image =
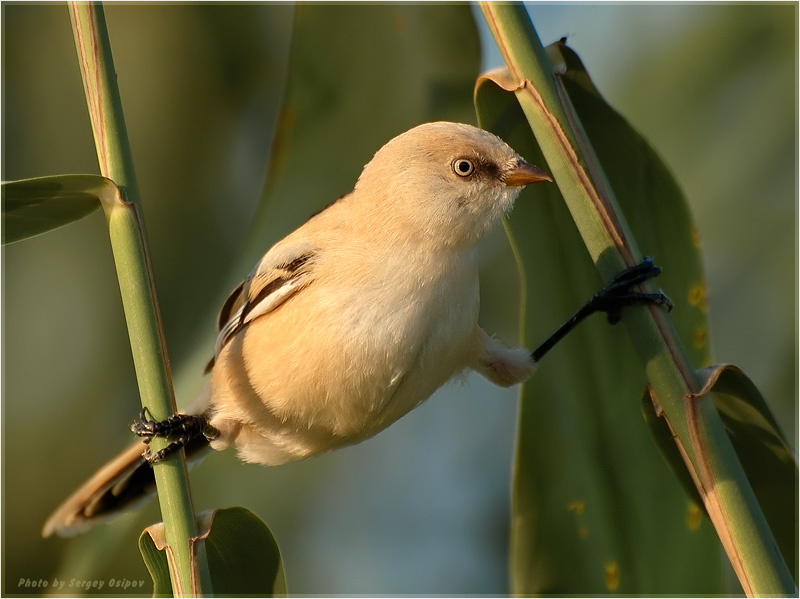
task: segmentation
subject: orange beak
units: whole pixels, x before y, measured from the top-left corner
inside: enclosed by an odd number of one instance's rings
[[[506,172],[503,177],[504,184],[511,186],[524,186],[529,184],[547,181],[552,181],[551,177],[541,169],[528,163],[524,160],[520,159],[515,167]]]

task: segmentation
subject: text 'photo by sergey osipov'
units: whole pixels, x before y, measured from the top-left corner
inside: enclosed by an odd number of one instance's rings
[[[23,597],[192,595],[441,596],[791,596],[797,594],[797,5],[788,4],[500,4],[80,3],[3,5],[3,487],[2,595]]]

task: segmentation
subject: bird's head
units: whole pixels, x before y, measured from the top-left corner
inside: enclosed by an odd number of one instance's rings
[[[372,203],[372,208],[395,221],[390,228],[413,237],[428,238],[454,246],[473,245],[512,208],[515,200],[525,185],[552,180],[543,170],[529,164],[502,140],[493,134],[469,125],[446,122],[434,122],[418,126],[394,138],[381,148],[365,167],[356,186],[359,196]]]

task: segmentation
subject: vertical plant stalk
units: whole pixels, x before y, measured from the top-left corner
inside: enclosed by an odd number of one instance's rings
[[[103,9],[101,3],[69,2],[69,10],[101,173],[117,185],[122,195],[103,202],[129,335],[142,404],[156,420],[162,420],[175,413],[176,409],[160,316],[157,305],[151,267],[139,211],[139,197]],[[169,551],[173,591],[178,596],[208,594],[211,590],[203,543],[193,543],[197,535],[184,456],[181,450],[153,467]],[[168,444],[166,440],[155,438],[151,444],[156,452]]]
[[[792,595],[798,592],[720,419],[709,397],[698,397],[701,386],[669,318],[662,309],[650,305],[628,310],[624,321],[636,349],[642,359],[648,379],[669,423],[687,454],[689,471],[699,473],[700,493],[745,591],[750,595]],[[565,94],[561,94],[549,60],[523,4],[481,2],[483,13],[508,66],[512,81],[498,82],[504,88],[515,93],[586,245],[602,276],[608,279],[623,268],[641,260],[641,255],[585,134]]]

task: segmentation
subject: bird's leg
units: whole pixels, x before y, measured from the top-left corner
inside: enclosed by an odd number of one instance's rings
[[[587,317],[597,312],[605,312],[610,324],[615,324],[621,319],[621,309],[628,306],[644,303],[650,303],[666,306],[668,310],[672,310],[673,305],[670,299],[663,293],[645,293],[633,290],[631,288],[651,278],[658,276],[661,272],[661,268],[654,265],[652,258],[647,257],[638,265],[628,268],[616,276],[611,282],[598,292],[531,354],[532,359],[537,362],[562,339],[581,322]]]
[[[162,421],[149,420],[146,416],[146,409],[143,408],[139,415],[139,419],[131,425],[131,431],[143,438],[144,442],[148,444],[142,456],[151,464],[161,461],[194,439],[203,436],[210,440],[219,435],[217,429],[210,425],[205,416],[181,414],[174,414]],[[174,438],[172,442],[164,448],[154,453],[150,451],[149,444],[153,437]]]

